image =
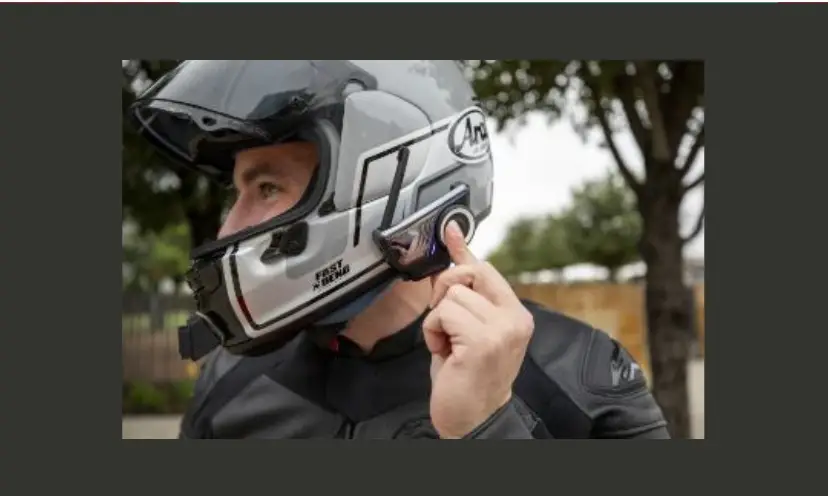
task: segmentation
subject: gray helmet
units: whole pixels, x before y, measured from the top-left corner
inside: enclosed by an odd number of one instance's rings
[[[355,61],[193,60],[184,62],[144,92],[131,108],[129,117],[142,136],[171,158],[220,182],[231,183],[235,153],[245,148],[295,140],[311,141],[318,147],[320,162],[303,198],[286,213],[195,249],[187,278],[196,300],[198,310],[180,332],[180,352],[184,358],[197,359],[220,344],[235,354],[256,355],[280,347],[303,329],[344,323],[361,310],[394,279],[419,280],[446,268],[451,263],[440,238],[448,220],[457,220],[469,240],[491,208],[493,167],[484,117],[460,65],[455,61]]]

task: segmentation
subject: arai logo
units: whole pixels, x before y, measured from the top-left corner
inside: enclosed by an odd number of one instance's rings
[[[489,151],[489,142],[484,113],[478,108],[473,108],[466,111],[457,118],[450,128],[448,134],[448,146],[453,155],[463,162],[477,162],[486,158]]]

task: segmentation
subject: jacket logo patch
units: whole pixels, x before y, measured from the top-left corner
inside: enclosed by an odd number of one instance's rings
[[[633,381],[637,378],[641,368],[635,363],[628,364],[624,363],[613,362],[611,365],[611,370],[612,386],[615,387],[619,386],[623,382],[627,383]]]

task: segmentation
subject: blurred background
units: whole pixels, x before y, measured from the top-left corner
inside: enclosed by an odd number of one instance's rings
[[[632,61],[467,60],[463,63],[489,116],[496,177],[492,215],[481,226],[471,245],[477,256],[486,258],[509,279],[518,294],[585,321],[617,338],[639,362],[677,438],[704,438],[704,69],[703,61]],[[176,327],[183,324],[194,305],[183,281],[190,248],[215,235],[227,200],[225,191],[169,164],[151,151],[124,124],[123,135],[123,272],[122,349],[123,369],[122,438],[175,438],[180,417],[188,402],[199,366],[178,358]],[[124,111],[141,89],[178,64],[176,60],[123,60],[122,104]]]

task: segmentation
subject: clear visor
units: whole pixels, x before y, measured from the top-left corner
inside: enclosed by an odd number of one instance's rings
[[[298,135],[312,126],[313,120],[322,114],[335,115],[341,103],[342,72],[348,67],[318,61],[247,60],[193,60],[185,62],[160,79],[139,97],[131,109],[130,117],[137,130],[157,148],[175,160],[195,168],[213,178],[228,182],[232,175],[235,154],[244,149],[300,139]]]

